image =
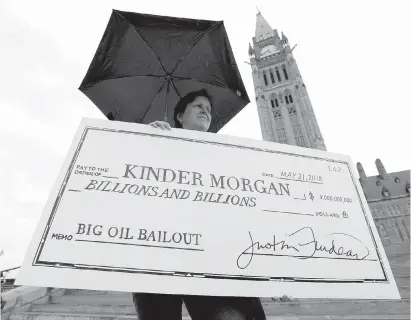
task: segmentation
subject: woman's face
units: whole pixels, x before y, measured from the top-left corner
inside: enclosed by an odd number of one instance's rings
[[[205,97],[199,96],[192,102],[188,104],[184,112],[178,115],[177,118],[180,122],[183,129],[201,131],[207,132],[209,128],[211,121],[211,105],[209,100]]]

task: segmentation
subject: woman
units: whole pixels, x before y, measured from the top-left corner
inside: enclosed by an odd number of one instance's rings
[[[133,296],[139,320],[181,320],[182,316],[182,302],[184,302],[192,320],[264,320],[266,317],[259,298],[233,297],[216,297],[206,296],[153,294],[139,293],[134,293]],[[212,106],[212,101],[205,89],[200,91],[192,92],[183,97],[177,104],[174,111],[174,120],[176,128],[182,128],[188,130],[193,130],[206,132],[209,128],[212,120],[211,114]],[[149,126],[166,130],[171,130],[171,126],[166,122],[160,121],[151,122]],[[288,299],[285,295],[283,299]]]

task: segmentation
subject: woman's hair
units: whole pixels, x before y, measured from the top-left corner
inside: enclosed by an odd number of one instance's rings
[[[184,113],[185,110],[188,104],[192,102],[198,97],[203,97],[207,98],[210,102],[210,103],[212,107],[212,101],[210,96],[206,90],[205,89],[201,89],[201,90],[191,92],[187,94],[178,101],[174,110],[174,119],[175,127],[178,128],[182,128],[182,124],[180,122],[177,118],[178,115]]]

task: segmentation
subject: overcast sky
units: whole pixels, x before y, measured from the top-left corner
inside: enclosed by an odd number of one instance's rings
[[[297,45],[294,54],[308,90],[328,151],[350,155],[354,162],[362,161],[368,175],[376,175],[374,160],[380,156],[388,172],[407,170],[411,167],[409,124],[411,111],[409,87],[411,50],[409,14],[411,1],[377,1],[311,1],[248,1],[240,5],[233,1],[172,1],[168,0],[150,1],[85,1],[1,0],[0,5],[0,107],[1,115],[0,140],[0,246],[5,252],[1,259],[1,269],[20,265],[33,232],[81,117],[104,118],[93,103],[77,89],[85,74],[107,24],[112,9],[153,14],[224,21],[238,65],[251,100],[250,104],[221,131],[225,134],[261,139],[250,66],[244,63],[248,58],[248,44],[255,33],[256,5],[273,28],[286,34],[292,46]]]

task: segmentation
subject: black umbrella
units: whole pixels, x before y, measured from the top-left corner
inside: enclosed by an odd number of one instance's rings
[[[150,15],[113,10],[105,32],[87,73],[79,89],[111,120],[144,123],[165,119],[173,125],[173,110],[178,100],[189,92],[205,88],[212,97],[214,109],[212,113],[213,119],[209,131],[216,132],[237,114],[250,101],[243,83],[222,21],[197,20]]]

